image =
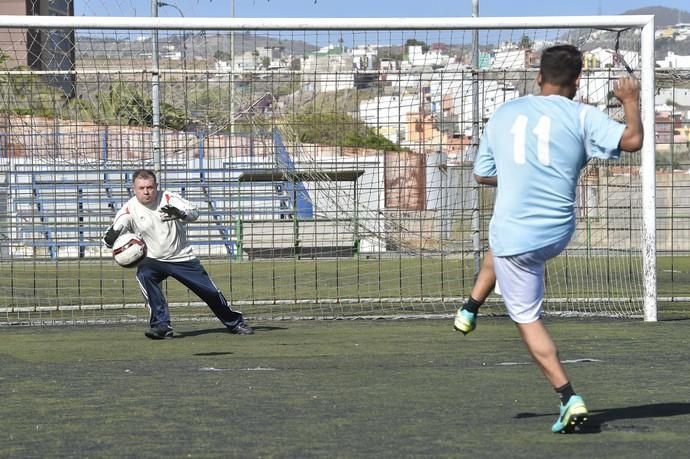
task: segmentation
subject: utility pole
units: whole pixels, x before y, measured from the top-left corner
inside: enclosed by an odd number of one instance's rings
[[[188,111],[188,86],[187,63],[187,48],[186,43],[187,37],[187,33],[186,29],[183,29],[182,34],[182,51],[181,55],[183,74],[183,88],[185,123],[189,116]],[[170,7],[175,9],[182,18],[186,17],[182,11],[177,5],[161,1],[157,2],[158,7]]]
[[[230,34],[230,53],[231,57],[230,68],[230,101],[229,105],[230,117],[230,124],[229,128],[230,134],[230,145],[233,145],[235,109],[234,99],[235,97],[235,80],[234,71],[235,57],[234,34],[234,29],[231,29]],[[234,20],[235,17],[235,0],[231,0],[231,15]]]
[[[479,119],[480,115],[479,106],[479,33],[478,29],[474,29],[472,33],[472,110],[472,129],[470,143],[470,153],[469,158],[475,160],[479,144]],[[481,264],[480,227],[480,206],[481,202],[479,194],[480,192],[478,184],[474,183],[472,188],[473,204],[471,223],[472,237],[472,241],[474,253],[474,267],[475,279],[478,276]],[[472,17],[479,17],[479,0],[472,0]],[[469,180],[473,181],[470,173]]]
[[[153,153],[154,171],[158,177],[158,181],[161,182],[161,173],[162,169],[161,150],[160,113],[160,82],[159,67],[158,44],[158,29],[153,30],[152,49],[152,89],[152,145]],[[157,0],[151,0],[151,15],[158,18],[158,4]]]

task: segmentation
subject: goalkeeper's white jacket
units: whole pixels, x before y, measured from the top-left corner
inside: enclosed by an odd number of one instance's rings
[[[177,262],[193,260],[195,256],[187,239],[185,223],[194,221],[198,219],[198,212],[194,205],[177,194],[172,192],[159,190],[155,201],[148,206],[142,204],[133,196],[117,213],[108,233],[114,232],[118,234],[129,232],[139,235],[146,243],[148,257],[162,261]],[[171,206],[181,210],[184,214],[183,218],[179,219],[164,221],[165,213],[160,210],[163,206]]]

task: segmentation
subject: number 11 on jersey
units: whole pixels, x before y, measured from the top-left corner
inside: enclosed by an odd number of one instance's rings
[[[528,117],[524,115],[519,115],[513,124],[510,131],[513,136],[513,158],[516,164],[526,164],[526,158],[527,129]],[[537,157],[540,164],[547,166],[550,164],[550,153],[549,148],[551,120],[548,116],[541,116],[531,133],[536,136],[537,146]]]

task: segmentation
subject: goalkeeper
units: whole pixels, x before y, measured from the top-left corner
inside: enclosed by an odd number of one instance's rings
[[[120,234],[124,232],[132,232],[141,236],[147,247],[147,257],[137,265],[137,279],[150,312],[149,326],[144,335],[152,339],[161,339],[173,337],[173,333],[168,305],[161,288],[161,283],[168,277],[175,278],[202,299],[231,333],[243,335],[253,334],[252,328],[246,324],[241,313],[231,309],[224,296],[215,285],[193,252],[186,235],[186,223],[195,221],[198,217],[198,212],[192,204],[176,194],[168,191],[158,191],[155,173],[149,170],[141,169],[133,173],[133,186],[134,196],[118,211],[112,224],[108,229],[103,239],[106,246],[111,248]]]
[[[542,90],[539,96],[528,96],[503,104],[489,120],[482,136],[474,167],[477,183],[497,186],[495,206],[489,229],[490,248],[468,302],[457,312],[454,324],[456,329],[466,334],[475,329],[477,310],[498,281],[509,316],[515,323],[530,354],[560,397],[560,415],[552,427],[553,432],[570,432],[587,419],[588,412],[583,399],[576,394],[559,359],[556,345],[541,320],[545,262],[565,249],[575,230],[575,204],[576,188],[580,172],[591,158],[618,159],[621,150],[636,151],[642,147],[643,135],[639,106],[639,81],[628,77],[619,79],[614,86],[614,94],[621,101],[625,116],[625,124],[618,123],[594,107],[573,101],[580,81],[583,54],[571,45],[558,45],[543,51],[537,82]]]

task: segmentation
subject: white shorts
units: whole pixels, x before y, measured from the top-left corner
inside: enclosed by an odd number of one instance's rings
[[[539,319],[543,312],[542,304],[544,293],[544,274],[546,261],[560,254],[565,248],[570,240],[570,236],[558,242],[534,251],[512,256],[502,257],[494,256],[494,266],[497,282],[500,286],[502,296],[509,315],[515,323],[530,323]]]

